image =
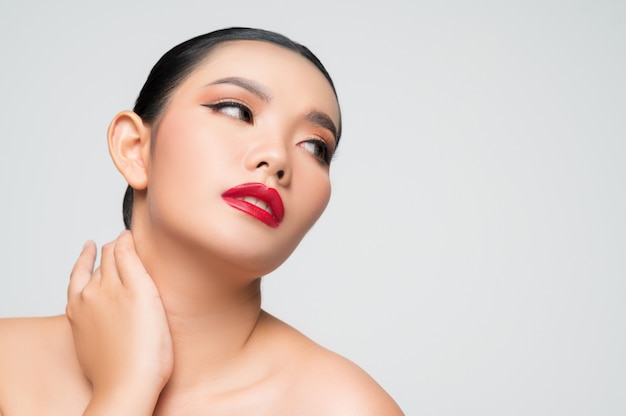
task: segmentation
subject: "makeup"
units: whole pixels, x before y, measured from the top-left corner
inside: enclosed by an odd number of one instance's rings
[[[231,188],[222,194],[224,201],[232,207],[241,211],[255,218],[269,226],[275,228],[279,226],[284,216],[284,208],[281,197],[276,189],[268,187],[261,183],[245,183]]]

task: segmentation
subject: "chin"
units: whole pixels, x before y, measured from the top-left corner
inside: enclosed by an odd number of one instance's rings
[[[291,224],[282,224],[276,228],[270,228],[260,223],[245,220],[203,221],[202,219],[193,221],[188,217],[177,217],[167,221],[153,222],[151,235],[155,238],[166,240],[164,247],[170,247],[166,252],[172,254],[176,252],[187,261],[205,263],[202,267],[213,268],[217,267],[225,273],[231,273],[249,278],[257,278],[272,272],[285,262],[297,247],[310,227],[295,227]]]
[[[211,262],[221,263],[232,269],[235,274],[244,274],[250,277],[260,277],[270,273],[284,263],[297,247],[302,238],[294,238],[284,239],[273,233],[252,233],[248,230],[238,230],[233,227],[227,230],[214,230],[210,235],[210,239],[200,236],[190,242],[199,249],[199,255]],[[207,267],[211,267],[210,263]]]

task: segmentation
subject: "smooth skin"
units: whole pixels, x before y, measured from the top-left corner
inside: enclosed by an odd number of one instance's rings
[[[325,209],[330,195],[329,165],[323,157],[323,148],[332,153],[336,142],[328,126],[309,114],[322,114],[338,126],[340,113],[334,93],[323,75],[305,58],[273,44],[254,41],[237,41],[221,45],[174,91],[162,116],[152,127],[128,110],[115,117],[108,131],[109,147],[113,161],[135,191],[132,228],[102,248],[100,266],[94,270],[97,251],[94,242],[87,242],[71,274],[66,314],[57,317],[0,320],[0,415],[274,415],[403,415],[389,395],[358,366],[322,347],[261,309],[260,278],[283,263]],[[221,194],[234,185],[257,181],[277,189],[285,205],[285,218],[275,229],[223,202]]]

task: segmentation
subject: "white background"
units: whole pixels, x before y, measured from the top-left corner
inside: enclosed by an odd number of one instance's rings
[[[326,213],[287,263],[264,282],[264,307],[322,344],[350,358],[373,375],[409,415],[626,415],[626,162],[626,3],[619,1],[322,1],[150,1],[62,2],[3,0],[0,6],[0,316],[31,316],[63,313],[69,272],[84,240],[109,241],[121,231],[121,202],[125,184],[109,159],[104,132],[115,113],[131,106],[153,63],[171,46],[196,35],[227,26],[254,26],[278,31],[310,47],[326,65],[337,85],[344,116],[344,137],[332,169],[334,195]]]

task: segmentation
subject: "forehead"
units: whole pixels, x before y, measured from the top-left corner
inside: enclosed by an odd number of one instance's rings
[[[326,112],[338,123],[339,119],[339,110],[336,97],[329,82],[317,67],[306,58],[295,52],[279,45],[263,41],[238,40],[225,42],[215,47],[181,85],[180,90],[186,90],[204,86],[218,79],[230,77],[240,77],[249,79],[261,84],[280,100],[308,101],[310,106]]]

